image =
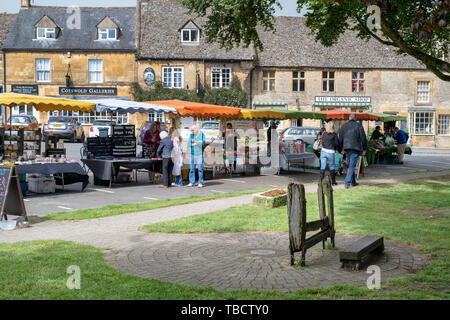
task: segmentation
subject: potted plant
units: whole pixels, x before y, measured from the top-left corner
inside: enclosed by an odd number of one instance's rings
[[[254,205],[264,206],[272,208],[283,206],[287,205],[287,192],[283,190],[279,189],[274,189],[276,190],[271,190],[254,196],[253,201]]]

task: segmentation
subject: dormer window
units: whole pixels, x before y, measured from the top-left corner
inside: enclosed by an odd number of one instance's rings
[[[99,40],[117,40],[117,34],[116,29],[114,29],[100,28],[98,33],[99,35]]]
[[[55,39],[56,37],[56,29],[54,28],[37,28],[37,39]]]
[[[199,37],[200,33],[198,29],[183,29],[181,35],[182,33],[182,42],[185,43],[198,43],[199,41]]]
[[[51,18],[47,16],[43,16],[35,25],[35,35],[36,39],[40,40],[45,39],[56,39],[60,36],[61,30]]]

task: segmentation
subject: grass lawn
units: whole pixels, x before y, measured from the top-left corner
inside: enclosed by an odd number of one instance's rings
[[[359,187],[346,190],[342,189],[334,191],[335,216],[336,229],[338,233],[365,235],[382,235],[389,239],[399,240],[409,245],[416,247],[433,259],[428,267],[422,272],[412,277],[394,280],[385,292],[394,291],[399,297],[434,298],[450,298],[449,252],[450,248],[450,176],[441,176],[393,185],[386,185],[371,187]],[[285,207],[271,209],[249,205],[226,210],[144,226],[144,230],[151,232],[235,232],[258,231],[288,231],[288,221]],[[307,212],[309,221],[318,219],[317,194],[307,194]]]
[[[43,219],[60,221],[65,220],[73,220],[92,219],[123,214],[151,210],[173,206],[181,205],[198,202],[223,198],[240,196],[265,191],[268,189],[258,189],[256,190],[250,190],[230,192],[221,194],[215,194],[195,196],[162,200],[158,200],[149,202],[130,204],[112,205],[96,208],[76,210],[72,211],[58,212],[44,216]]]

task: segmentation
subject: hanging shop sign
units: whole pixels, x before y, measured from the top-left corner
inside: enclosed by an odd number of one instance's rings
[[[38,95],[38,85],[12,85],[11,90],[13,93],[26,94],[34,95]]]
[[[155,73],[152,67],[147,67],[144,72],[143,77],[144,81],[147,86],[151,86],[154,83],[155,79]]]
[[[365,96],[316,96],[315,98],[315,102],[318,103],[366,103],[370,104],[371,102],[371,97]]]
[[[101,96],[117,96],[117,88],[87,87],[60,87],[59,90],[59,95],[64,96],[82,95]]]

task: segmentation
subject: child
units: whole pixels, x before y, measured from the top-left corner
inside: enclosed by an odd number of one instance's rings
[[[344,167],[343,162],[343,155],[340,153],[336,152],[335,155],[335,167],[337,172],[341,177],[343,174]]]

